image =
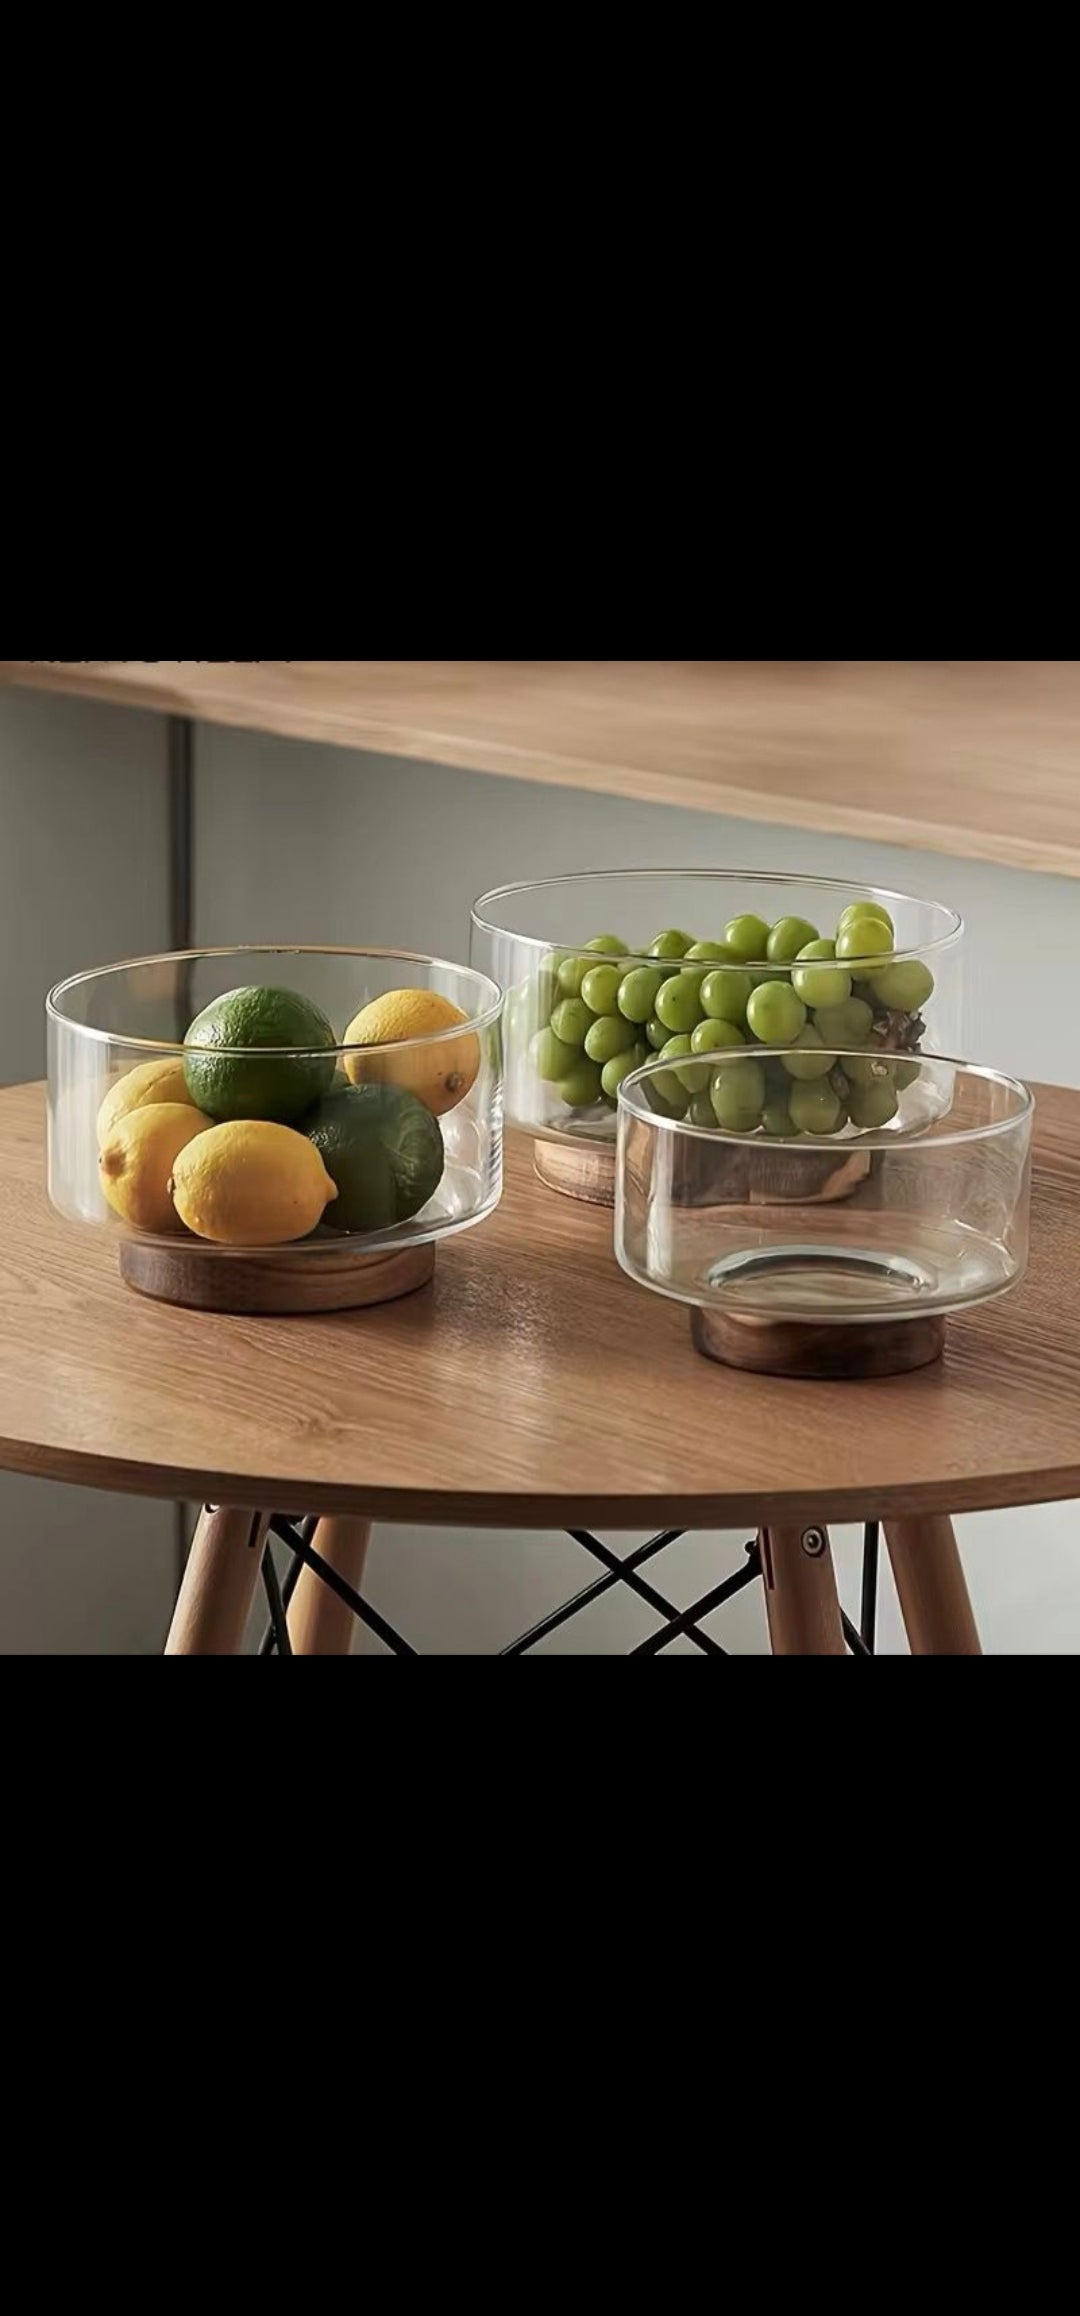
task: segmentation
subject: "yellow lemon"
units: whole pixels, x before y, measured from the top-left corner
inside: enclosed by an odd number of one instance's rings
[[[185,1081],[183,1056],[172,1056],[153,1060],[124,1075],[107,1092],[98,1113],[97,1130],[99,1150],[103,1148],[110,1135],[122,1118],[144,1105],[185,1104],[194,1108]]]
[[[119,1216],[134,1227],[154,1232],[175,1232],[181,1228],[170,1194],[170,1180],[181,1149],[209,1126],[210,1121],[188,1103],[164,1102],[137,1107],[117,1121],[106,1138],[99,1157],[100,1180],[107,1202]]]
[[[446,1113],[462,1100],[475,1082],[480,1062],[479,1042],[474,1033],[458,1039],[446,1038],[428,1045],[418,1045],[382,1054],[372,1051],[347,1056],[345,1070],[354,1083],[375,1082],[392,1084],[414,1093],[436,1117]],[[363,1008],[346,1030],[343,1044],[375,1048],[398,1045],[398,1041],[428,1038],[467,1020],[467,1015],[440,994],[432,990],[410,989],[386,993]]]
[[[220,1244],[251,1247],[284,1244],[307,1236],[319,1224],[326,1206],[338,1193],[314,1144],[300,1132],[277,1123],[237,1119],[212,1126],[187,1143],[176,1159],[171,1188],[176,1211],[191,1232]]]

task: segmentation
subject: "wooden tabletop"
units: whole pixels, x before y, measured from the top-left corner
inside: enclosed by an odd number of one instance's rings
[[[399,1520],[529,1526],[690,1527],[987,1507],[1080,1496],[1080,1092],[1039,1090],[1032,1266],[1021,1290],[949,1326],[945,1360],[916,1374],[874,1383],[814,1384],[749,1376],[712,1365],[691,1348],[688,1312],[631,1284],[613,1259],[611,1212],[572,1203],[536,1184],[528,1145],[511,1150],[504,1203],[488,1223],[441,1246],[433,1286],[381,1309],[306,1319],[225,1318],[142,1301],[120,1282],[114,1233],[63,1222],[48,1205],[44,1185],[42,1088],[0,1092],[0,1467],[111,1489],[298,1511],[355,1510]]]
[[[853,836],[1080,877],[1080,662],[532,662],[68,663],[0,662],[0,679],[362,749],[817,831]]]

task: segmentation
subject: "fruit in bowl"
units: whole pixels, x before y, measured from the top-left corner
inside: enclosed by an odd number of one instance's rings
[[[290,1244],[316,1233],[361,1235],[410,1221],[426,1208],[440,1187],[447,1161],[441,1120],[465,1100],[480,1073],[480,1043],[465,1014],[434,990],[391,990],[358,1011],[340,1042],[328,1017],[306,997],[285,987],[231,989],[204,1009],[188,1028],[183,1050],[140,1065],[108,1087],[98,1111],[99,1180],[110,1208],[134,1230],[166,1234],[188,1233],[217,1245],[255,1248]]]
[[[675,1065],[652,1081],[652,1098],[672,1116],[705,1119],[708,1099],[721,1124],[739,1111],[738,1131],[754,1130],[768,1113],[765,1130],[775,1135],[790,1120],[796,1132],[841,1132],[846,1125],[883,1124],[902,1082],[902,1061],[885,1070],[882,1057],[918,1053],[925,1030],[923,1011],[934,994],[934,975],[922,958],[897,951],[894,922],[883,904],[866,898],[846,905],[830,934],[801,916],[786,914],[771,925],[754,913],[730,918],[720,939],[696,938],[684,928],[666,928],[635,953],[617,935],[598,935],[580,951],[549,953],[531,984],[518,990],[510,1018],[519,1033],[531,1026],[528,1050],[532,1071],[584,1125],[616,1108],[620,1080],[654,1055]],[[687,1059],[722,1047],[795,1047],[800,1057],[790,1074],[766,1064],[753,1124],[745,1123],[750,1073],[736,1090],[719,1070],[711,1088],[708,1068]],[[847,1074],[834,1063],[838,1048],[865,1054],[865,1070]]]
[[[298,993],[281,988],[240,988],[218,997],[191,1023],[185,1038],[185,1078],[190,1099],[218,1123],[246,1119],[292,1125],[328,1091],[334,1074],[336,1040],[332,1026],[320,1009]]]
[[[416,1094],[435,1117],[454,1108],[470,1091],[480,1069],[480,1043],[473,1032],[456,1039],[443,1034],[467,1020],[465,1013],[438,992],[427,988],[388,992],[365,1006],[346,1029],[344,1045],[365,1049],[346,1056],[345,1073],[354,1084],[379,1083],[402,1087]],[[379,1049],[397,1045],[407,1050],[385,1052]]]

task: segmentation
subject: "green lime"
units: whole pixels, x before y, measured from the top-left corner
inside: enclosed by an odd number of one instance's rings
[[[327,1017],[309,999],[289,989],[256,987],[233,990],[217,998],[193,1021],[187,1033],[184,1072],[188,1092],[195,1106],[217,1122],[245,1119],[287,1124],[295,1122],[327,1093],[334,1078],[336,1035]]]
[[[326,1209],[325,1223],[336,1231],[357,1232],[389,1228],[416,1215],[436,1192],[444,1170],[445,1154],[439,1125],[426,1105],[404,1088],[371,1082],[329,1094],[306,1122],[305,1130],[319,1152],[339,1195]]]

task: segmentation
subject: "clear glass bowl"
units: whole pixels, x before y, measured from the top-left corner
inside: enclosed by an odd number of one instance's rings
[[[53,1204],[73,1221],[110,1226],[125,1238],[175,1251],[178,1244],[224,1262],[258,1252],[260,1267],[309,1257],[311,1264],[429,1243],[482,1220],[499,1202],[502,1174],[502,993],[482,973],[409,951],[243,946],[145,958],[79,974],[56,987],[48,997],[48,1188]],[[263,1229],[280,1229],[273,1168],[300,1162],[310,1180],[311,1156],[271,1136],[271,1221],[266,1225],[262,1186],[252,1198],[251,1136],[235,1135],[227,1169],[229,1242],[187,1229],[166,1197],[169,1124],[159,1104],[193,1102],[213,1125],[254,1119],[308,1138],[319,1105],[355,1080],[395,1088],[379,1105],[377,1145],[352,1142],[354,1109],[344,1139],[351,1179],[313,1227],[268,1243]],[[325,1017],[329,1043],[262,1043],[212,1044],[206,1031],[184,1044],[190,1027],[214,1001],[235,990],[286,990],[305,1002],[301,1021]],[[138,1115],[159,1109],[145,1144],[122,1153],[128,1187],[118,1213],[105,1192],[98,1123],[103,1103],[119,1081],[139,1069],[148,1071]],[[344,1035],[364,1007],[388,992],[438,992],[465,1017],[461,1024],[380,1044],[347,1044]],[[348,1223],[335,1226],[335,1205],[348,1212]],[[334,1176],[340,1140],[326,1160]],[[197,1073],[194,1094],[187,1081],[193,1061]]]
[[[662,1063],[649,1064],[620,1087],[615,1233],[618,1262],[639,1283],[696,1307],[767,1321],[846,1324],[949,1314],[1002,1294],[1021,1279],[1027,1261],[1033,1097],[1022,1084],[995,1071],[945,1057],[897,1057],[811,1052],[805,1047],[722,1053],[681,1073],[693,1081],[685,1112],[677,1116],[668,1097],[673,1071]],[[809,1129],[795,1133],[791,1101]],[[809,1060],[828,1075],[803,1076]]]
[[[707,1034],[719,1041],[733,1030],[750,1044],[760,1042],[752,1026],[754,989],[765,977],[786,985],[788,1024],[764,1034],[794,1037],[801,1015],[815,1023],[819,1008],[797,997],[798,984],[826,998],[824,1033],[838,1046],[862,1043],[947,1052],[963,1051],[961,919],[947,907],[889,891],[797,876],[703,869],[684,871],[631,870],[581,874],[499,888],[478,899],[472,913],[471,960],[506,990],[504,1033],[508,1119],[543,1142],[607,1147],[613,1161],[618,1082],[673,1036],[687,1035],[708,1019],[727,1025]],[[701,958],[649,955],[650,945],[664,932],[719,946],[732,919],[758,919],[764,930],[787,920],[790,938],[781,947],[803,946],[791,921],[800,921],[805,935],[832,940],[843,912],[860,900],[888,913],[893,925],[885,953],[809,982],[791,955]],[[589,946],[598,937],[615,937],[627,952],[612,956]],[[745,924],[743,946],[764,948]],[[678,986],[661,996],[662,981],[677,979]],[[848,1008],[842,1023],[835,1014],[842,1001]]]

